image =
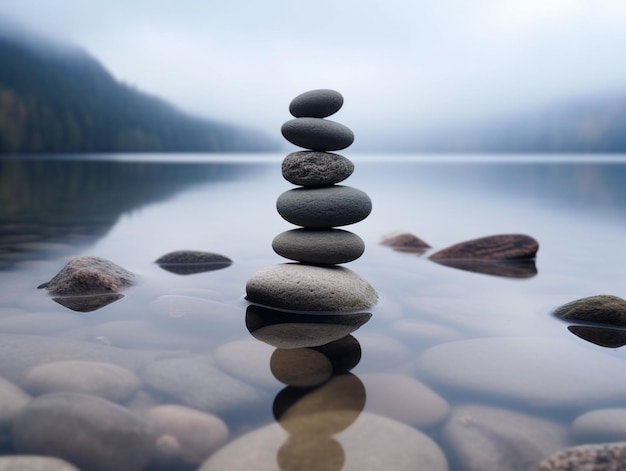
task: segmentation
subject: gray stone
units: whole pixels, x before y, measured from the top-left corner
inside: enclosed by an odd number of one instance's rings
[[[115,293],[134,284],[134,274],[108,260],[98,257],[85,256],[76,258],[67,263],[63,269],[48,282],[42,284],[37,288],[44,288],[55,295],[89,295]]]
[[[558,452],[542,461],[539,465],[532,469],[532,471],[622,471],[625,469],[626,457],[626,441],[593,445],[584,445],[568,448]]]
[[[288,348],[319,347],[344,338],[362,326],[371,318],[373,314],[364,312],[334,315],[312,314],[308,315],[300,313],[294,314],[255,305],[249,305],[246,312],[246,326],[250,332],[256,339],[278,348]]]
[[[8,456],[0,457],[0,471],[80,471],[79,469],[67,462],[57,458],[45,456],[11,455],[13,456]]]
[[[291,143],[297,146],[316,151],[334,151],[344,149],[350,146],[354,140],[354,134],[350,129],[342,124],[326,119],[310,117],[294,118],[282,124],[281,131],[284,137]]]
[[[308,388],[320,385],[329,380],[333,372],[332,364],[325,355],[311,348],[297,348],[295,349],[276,349],[271,357],[270,366],[272,373],[277,380],[289,386],[300,388]]]
[[[323,118],[331,115],[337,112],[343,106],[343,96],[337,91],[329,89],[315,89],[303,93],[295,97],[291,102],[289,106],[289,110],[292,115],[297,118],[302,117],[310,117]]]
[[[0,377],[0,447],[5,447],[10,440],[10,434],[11,424],[14,418],[21,409],[31,400],[30,396],[14,384]]]
[[[160,257],[156,262],[161,268],[174,273],[184,275],[216,270],[226,268],[232,264],[232,260],[225,256],[218,254],[208,252],[185,250],[181,250],[168,253]]]
[[[256,404],[262,397],[262,393],[251,386],[226,374],[214,366],[209,359],[188,357],[159,360],[149,364],[140,373],[142,379],[150,388],[179,402],[190,407],[213,413],[230,413],[243,410]]]
[[[24,380],[24,388],[36,395],[52,392],[74,392],[95,395],[116,402],[121,402],[131,397],[141,387],[141,382],[135,373],[118,365],[100,362],[71,360],[47,363],[36,366],[28,372]]]
[[[176,453],[177,461],[187,464],[199,465],[215,451],[227,442],[229,434],[227,426],[220,418],[214,415],[201,412],[184,406],[167,404],[154,407],[146,411],[145,415],[147,420],[152,426],[157,436],[157,456],[159,456],[159,448],[166,444],[177,448]],[[159,463],[160,465],[168,465],[170,469],[175,469],[176,462]],[[169,436],[169,440],[164,439]]]
[[[581,321],[599,323],[610,325],[626,326],[626,301],[619,297],[610,295],[597,295],[576,300],[561,306],[555,310],[554,315],[564,320],[571,321]]]
[[[337,266],[322,267],[298,264],[277,265],[265,268],[255,273],[248,281],[246,285],[247,299],[252,302],[280,309],[310,311],[348,312],[368,309],[377,303],[378,296],[373,287],[364,279],[354,272],[346,268]]]
[[[567,430],[561,425],[548,420],[505,409],[480,405],[465,405],[454,408],[453,412],[443,429],[443,438],[457,465],[456,469],[471,471],[526,471],[545,457],[567,446]]]
[[[356,223],[366,218],[372,210],[372,203],[367,194],[360,190],[348,186],[334,185],[329,187],[315,188],[296,188],[282,193],[277,200],[276,206],[279,213],[284,219],[293,224],[311,228],[328,228]]]
[[[289,259],[309,264],[338,264],[350,262],[359,258],[365,250],[365,245],[362,239],[354,233],[339,229],[308,229],[302,228],[284,232],[276,236],[271,245],[277,254]]]
[[[367,471],[374,470],[413,471],[417,469],[421,471],[448,471],[448,466],[444,454],[434,441],[426,435],[412,427],[388,418],[367,413],[362,413],[353,425],[334,437],[306,434],[302,436],[289,434],[277,424],[266,426],[242,436],[219,450],[202,465],[199,471],[247,471],[304,470]]]
[[[31,401],[15,418],[12,429],[13,445],[17,453],[50,455],[66,460],[81,469],[99,471],[115,469],[121,471],[140,471],[146,467],[153,454],[155,438],[149,426],[143,419],[126,409],[99,397],[74,393],[52,393],[40,396]]]
[[[398,251],[413,252],[421,254],[431,247],[431,246],[421,239],[413,234],[409,233],[399,233],[397,234],[392,234],[382,237],[381,245],[389,246]]]
[[[326,152],[304,151],[292,153],[286,156],[282,163],[282,174],[285,179],[291,183],[307,187],[329,186],[340,182],[348,178],[354,172],[354,164],[348,159],[342,155]]]
[[[572,435],[576,443],[596,443],[626,441],[626,409],[622,408],[614,409],[599,409],[588,412],[577,417],[573,422],[571,428]]]
[[[626,377],[615,373],[624,369],[624,361],[620,358],[563,340],[545,337],[497,337],[455,341],[432,347],[419,356],[417,363],[419,375],[424,380],[468,394],[475,394],[524,405],[532,404],[536,408],[567,408],[595,406],[599,403],[620,403],[626,395]]]

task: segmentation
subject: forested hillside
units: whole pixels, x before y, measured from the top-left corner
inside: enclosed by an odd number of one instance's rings
[[[0,33],[0,152],[26,153],[41,152],[218,152],[275,150],[279,145],[258,132],[223,123],[192,117],[179,111],[161,99],[148,95],[117,81],[101,64],[80,49],[71,47],[47,46],[39,42],[26,40],[22,37],[9,37]]]

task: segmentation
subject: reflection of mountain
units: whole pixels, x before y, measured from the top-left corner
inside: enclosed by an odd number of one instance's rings
[[[77,47],[51,44],[48,40],[36,39],[22,32],[4,33],[0,22],[0,134],[0,152],[164,152],[265,151],[277,148],[276,144],[260,133],[220,122],[197,118],[183,113],[159,98],[148,95],[117,81],[101,64]]]
[[[79,161],[14,159],[0,161],[0,261],[29,258],[28,253],[47,250],[56,243],[69,244],[91,242],[105,234],[115,223],[122,214],[147,204],[165,199],[191,185],[213,181],[226,181],[238,179],[247,173],[258,172],[258,166],[221,163],[203,164],[146,163],[83,160]]]

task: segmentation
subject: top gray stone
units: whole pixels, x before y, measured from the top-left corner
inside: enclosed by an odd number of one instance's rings
[[[286,156],[282,163],[282,176],[292,184],[310,187],[329,186],[340,182],[348,178],[354,170],[354,164],[347,158],[338,154],[327,152],[302,151],[292,153]]]
[[[290,113],[295,117],[310,117],[323,118],[331,115],[337,112],[343,106],[343,97],[339,92],[329,89],[318,89],[305,92],[295,97],[291,102],[289,108]]]
[[[317,151],[334,151],[346,148],[352,144],[354,140],[354,134],[349,128],[337,122],[320,118],[306,117],[292,119],[286,122],[281,126],[281,131],[286,140],[297,146]]]

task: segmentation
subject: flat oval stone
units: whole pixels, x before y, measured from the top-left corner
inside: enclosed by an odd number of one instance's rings
[[[333,185],[342,181],[349,177],[354,172],[354,165],[350,160],[343,156],[338,154],[327,152],[305,151],[294,152],[286,156],[282,163],[282,176],[292,184],[310,187],[325,186]]]
[[[290,113],[295,117],[310,117],[323,118],[331,115],[337,112],[342,107],[344,99],[340,93],[334,90],[328,89],[315,89],[303,93],[295,97],[291,102],[289,106]]]
[[[462,242],[441,250],[429,257],[433,261],[442,260],[469,259],[492,260],[517,260],[530,259],[534,258],[539,247],[538,242],[533,238],[529,236],[521,234],[503,234],[479,238]]]
[[[277,254],[289,259],[311,264],[337,264],[346,263],[357,259],[363,254],[365,247],[363,240],[358,236],[348,231],[337,229],[295,229],[278,234],[272,242],[272,247]]]
[[[347,186],[334,185],[329,187],[317,188],[296,188],[282,193],[277,200],[276,206],[279,213],[284,219],[295,225],[311,228],[328,228],[356,223],[366,218],[372,210],[372,202],[366,193],[355,188]]]
[[[290,120],[284,123],[281,128],[282,135],[291,143],[297,146],[316,151],[331,151],[340,150],[348,147],[354,142],[354,134],[349,128],[339,123],[321,118],[304,117]]]
[[[246,285],[247,299],[251,302],[261,304],[280,309],[308,311],[348,312],[367,309],[375,305],[379,297],[373,287],[363,278],[347,268],[336,266],[322,267],[292,263],[272,266],[263,269],[254,274],[248,281]]]
[[[597,295],[576,300],[561,306],[555,310],[554,315],[564,320],[571,321],[579,321],[599,323],[603,324],[621,326],[626,326],[626,301],[619,297],[611,295]]]

